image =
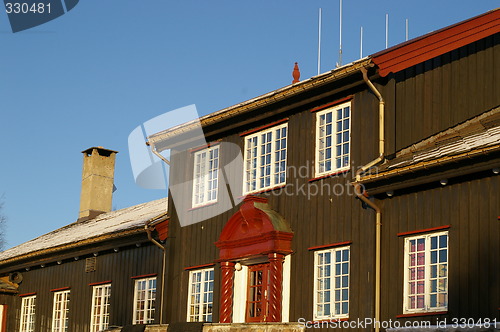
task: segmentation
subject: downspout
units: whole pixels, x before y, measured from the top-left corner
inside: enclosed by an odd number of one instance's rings
[[[151,149],[154,154],[166,163],[166,164],[170,166],[170,161],[160,154],[157,150],[153,142],[148,141],[146,144],[151,146]]]
[[[147,234],[149,240],[163,251],[162,275],[161,277],[162,293],[164,293],[165,278],[166,270],[166,257],[167,253],[166,248],[159,243],[153,238],[151,233],[152,229],[149,226],[150,223],[159,218],[167,215],[167,213],[164,214],[146,222],[145,227]],[[168,165],[170,166],[170,161],[168,160],[158,152],[153,142],[147,141],[146,144],[151,146],[151,151]],[[164,297],[161,293],[160,304],[160,319],[159,323],[162,324],[163,320]]]
[[[162,272],[161,277],[162,293],[164,293],[165,276],[166,262],[166,254],[167,252],[165,247],[163,246],[157,241],[152,237],[152,226],[149,225],[154,221],[167,215],[167,213],[162,214],[162,215],[155,217],[151,219],[146,222],[144,228],[147,234],[148,240],[150,241],[162,250],[163,252]],[[163,309],[164,305],[163,294],[161,294],[160,299],[160,322],[159,320],[160,325],[162,324],[163,320]]]
[[[360,69],[364,80],[373,93],[376,95],[379,100],[379,156],[375,159],[360,168],[356,173],[356,183],[354,184],[356,196],[359,198],[369,206],[375,210],[376,214],[376,223],[375,234],[376,238],[375,263],[375,318],[375,332],[379,332],[380,328],[380,299],[381,277],[381,209],[373,202],[368,199],[365,195],[364,187],[359,182],[362,174],[385,159],[385,147],[384,124],[385,102],[381,94],[369,79],[367,75],[367,69],[363,67]]]
[[[385,112],[385,102],[381,94],[369,79],[367,75],[367,69],[364,67],[360,68],[363,75],[363,79],[369,87],[379,100],[379,156],[373,160],[369,163],[361,167],[356,173],[356,181],[359,182],[362,173],[366,172],[370,168],[374,166],[384,160],[385,148],[385,137],[384,132],[385,128],[384,124]]]

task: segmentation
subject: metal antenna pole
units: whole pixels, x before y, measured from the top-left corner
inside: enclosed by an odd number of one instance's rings
[[[321,64],[321,39],[322,21],[322,8],[319,8],[319,15],[318,34],[318,62],[317,67],[318,65],[317,71],[318,76],[321,72],[320,68]]]
[[[389,16],[390,15],[386,14],[386,43],[385,47],[387,50],[388,46],[388,32],[389,20]]]
[[[361,26],[360,31],[360,58],[363,58],[363,26]]]
[[[340,36],[339,41],[339,62],[337,63],[337,67],[343,66],[342,65],[342,0],[340,0],[340,27],[339,32]]]
[[[406,19],[406,41],[408,41],[409,37],[409,30],[408,19]]]

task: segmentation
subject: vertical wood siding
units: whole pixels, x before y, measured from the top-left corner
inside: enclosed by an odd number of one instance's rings
[[[500,104],[499,84],[500,70],[498,63],[500,56],[500,34],[494,35],[404,70],[390,76],[396,81],[396,150],[402,149],[435,133],[446,129],[495,107]]]
[[[92,295],[92,288],[91,283],[111,280],[110,325],[131,325],[133,312],[134,280],[129,277],[157,272],[157,306],[156,317],[158,322],[159,308],[159,294],[161,294],[161,284],[160,280],[162,254],[160,249],[148,243],[144,243],[138,248],[134,246],[120,249],[117,253],[105,253],[97,256],[97,267],[95,272],[85,272],[85,256],[76,261],[66,260],[60,265],[50,264],[43,268],[37,267],[27,271],[20,271],[23,275],[23,280],[19,287],[19,294],[36,292],[36,331],[50,331],[52,323],[53,294],[50,290],[65,287],[70,287],[69,315],[69,331],[76,332],[88,332],[90,328]],[[7,303],[9,307],[7,331],[19,331],[21,300],[19,296],[2,295],[0,299],[1,303]]]
[[[421,317],[417,320],[431,320],[458,317],[478,319],[479,318],[500,318],[498,309],[500,301],[500,284],[498,277],[500,262],[500,223],[497,218],[500,213],[500,176],[496,176],[491,173],[484,177],[469,177],[455,180],[446,186],[432,187],[416,192],[397,192],[394,197],[379,201],[385,212],[382,217],[383,223],[382,254],[382,319],[393,319],[403,313],[403,293],[404,237],[397,237],[398,233],[432,228],[451,224],[449,231],[449,309],[447,315]]]

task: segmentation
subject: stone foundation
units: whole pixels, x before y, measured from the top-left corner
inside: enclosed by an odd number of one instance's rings
[[[297,323],[232,323],[228,324],[216,323],[208,323],[203,326],[203,332],[299,332],[305,330],[303,326]]]

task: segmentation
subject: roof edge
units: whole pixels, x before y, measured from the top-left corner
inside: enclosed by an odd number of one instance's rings
[[[47,254],[51,254],[88,245],[106,241],[131,235],[137,234],[146,231],[142,225],[131,229],[117,233],[108,234],[95,237],[91,238],[85,240],[57,246],[24,254],[6,259],[0,262],[0,267],[6,265],[11,264],[24,259],[33,258],[39,257]]]
[[[199,123],[203,127],[228,119],[235,116],[249,112],[263,106],[271,104],[291,97],[311,88],[321,86],[352,74],[363,68],[372,67],[372,62],[370,57],[366,57],[325,73],[310,78],[300,82],[289,85],[235,105],[220,110],[209,114],[192,121],[184,123],[158,133],[148,136],[148,144],[152,145],[177,135],[185,133],[199,127]]]

